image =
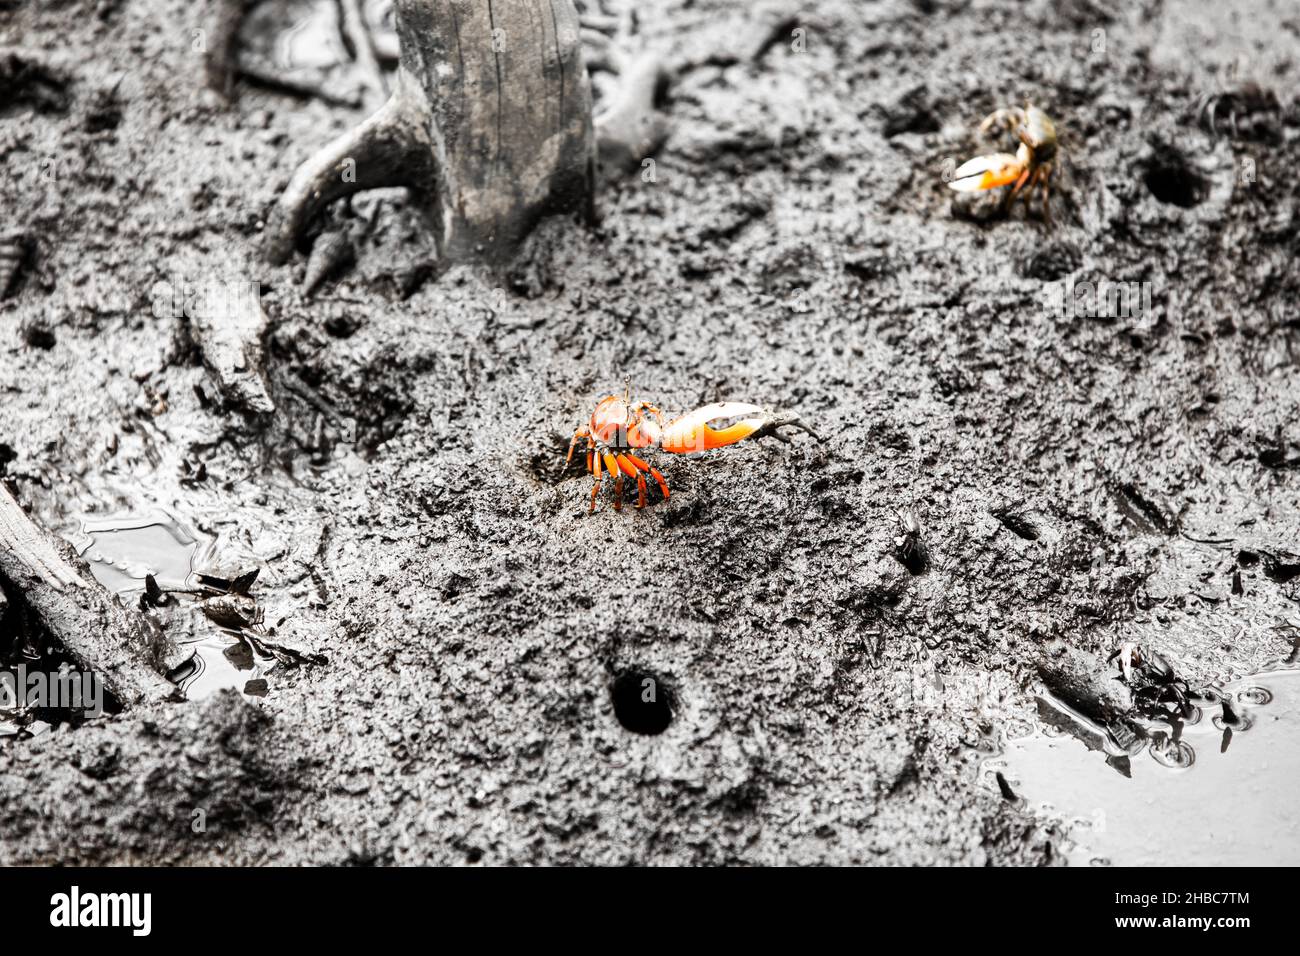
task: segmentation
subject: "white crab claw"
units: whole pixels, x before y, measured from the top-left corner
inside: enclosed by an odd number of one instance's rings
[[[1023,166],[1017,156],[1006,153],[996,153],[977,157],[968,161],[957,168],[948,184],[952,189],[965,192],[982,190],[1012,183],[1017,179],[1023,170]]]

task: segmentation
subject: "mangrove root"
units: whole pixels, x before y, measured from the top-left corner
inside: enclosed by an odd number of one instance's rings
[[[472,261],[504,266],[536,223],[545,216],[578,213],[594,219],[594,140],[589,79],[582,65],[578,19],[571,0],[396,0],[395,12],[402,57],[388,102],[356,129],[330,143],[297,170],[268,220],[266,256],[274,265],[286,262],[308,223],[332,201],[368,188],[407,186],[431,216],[443,265]]]

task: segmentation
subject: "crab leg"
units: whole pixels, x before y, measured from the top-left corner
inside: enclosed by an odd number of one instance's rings
[[[669,489],[665,480],[657,468],[650,466],[647,462],[635,455],[629,453],[625,455],[638,471],[649,472],[658,484],[666,501],[670,496]]]
[[[1051,219],[1049,203],[1050,187],[1050,179],[1052,168],[1050,164],[1046,164],[1040,168],[1039,180],[1042,186],[1043,200],[1043,213],[1044,221],[1051,225]]]
[[[649,467],[649,471],[658,484],[665,501],[670,497],[669,488],[664,478],[657,468],[653,467]]]
[[[638,488],[638,511],[646,506],[646,497],[647,487],[643,474],[630,462],[630,456],[623,454],[618,454],[615,459],[621,471],[628,476],[636,480]]]
[[[1029,180],[1029,190],[1026,191],[1026,195],[1031,194],[1034,183],[1038,180],[1036,170],[1031,178],[1031,170],[1026,166],[1025,169],[1017,179],[1011,192],[1012,197],[1016,196]]]
[[[591,461],[591,468],[595,481],[591,494],[589,513],[593,513],[595,509],[597,497],[602,484],[601,463],[600,455],[594,455],[589,451],[589,458]]]
[[[605,451],[602,455],[607,471],[614,477],[615,487],[615,511],[621,511],[622,503],[623,475],[616,462],[615,456],[611,453]]]
[[[575,449],[580,439],[589,435],[589,428],[585,425],[581,425],[575,432],[571,441],[566,459],[566,465],[570,463]]]

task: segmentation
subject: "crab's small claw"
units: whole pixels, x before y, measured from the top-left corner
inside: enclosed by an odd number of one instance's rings
[[[1017,156],[1007,153],[995,153],[974,158],[958,167],[948,185],[955,190],[964,192],[984,190],[1011,184],[1017,181],[1025,171],[1024,163]]]
[[[754,438],[770,436],[788,444],[791,439],[777,430],[783,427],[791,427],[805,432],[811,436],[814,441],[820,442],[821,440],[817,434],[800,420],[798,416],[792,413],[769,416],[764,423],[752,434]]]
[[[979,127],[981,134],[988,135],[993,132],[1008,132],[1026,124],[1027,111],[1016,107],[995,110],[983,119]]]
[[[695,453],[727,446],[747,438],[770,434],[785,442],[789,440],[775,430],[788,424],[812,432],[793,415],[765,415],[760,407],[744,403],[725,402],[710,404],[678,418],[664,427],[660,440],[660,446],[664,451],[679,454]],[[708,423],[712,421],[740,417],[739,421],[722,428],[713,428]]]

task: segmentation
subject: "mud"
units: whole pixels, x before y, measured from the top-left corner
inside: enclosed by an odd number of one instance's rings
[[[682,67],[660,106],[673,128],[654,163],[602,188],[599,226],[547,223],[508,275],[437,269],[427,228],[400,190],[359,195],[319,227],[353,236],[355,259],[305,286],[306,249],[274,269],[259,256],[266,216],[301,160],[364,117],[368,76],[342,49],[301,64],[295,87],[238,77],[229,101],[205,89],[204,5],[172,0],[0,4],[0,286],[0,476],[38,524],[73,540],[85,522],[172,514],[205,543],[214,574],[260,568],[255,590],[269,641],[296,651],[259,673],[264,693],[145,703],[103,718],[0,739],[0,860],[7,863],[826,863],[1057,864],[1079,861],[1076,807],[1041,808],[1051,789],[1009,800],[985,764],[1041,694],[1056,693],[1097,721],[1122,717],[1132,703],[1107,656],[1127,640],[1157,649],[1191,685],[1228,684],[1294,658],[1300,623],[1297,337],[1300,19],[1283,3],[827,2],[758,19],[740,2],[638,4],[645,40]],[[697,459],[659,456],[673,496],[644,510],[585,512],[590,479],[562,459],[575,425],[629,377],[634,393],[673,414],[725,399],[797,412],[823,439],[747,443]],[[1050,229],[1032,210],[955,206],[943,175],[982,150],[978,120],[1027,96],[1054,116],[1062,139]],[[208,280],[260,284],[269,413],[228,405],[172,292]],[[294,45],[311,4],[268,1],[239,37],[242,64]],[[1289,762],[1234,762],[1236,744],[1187,770],[1186,781],[1220,755],[1216,787],[1293,788]],[[43,643],[5,580],[0,651]],[[1172,775],[1167,798],[1213,816],[1224,805]],[[1075,739],[1064,740],[1098,765],[1033,763],[1046,774],[1116,773]],[[1296,835],[1287,830],[1244,862],[1293,861]],[[1105,294],[1137,282],[1135,314],[1114,315]],[[928,560],[912,561],[901,513],[912,513]],[[1123,796],[1102,796],[1113,814],[1164,813]],[[1201,863],[1217,862],[1214,842],[1187,841]],[[1294,753],[1294,735],[1271,735],[1268,745]],[[1164,836],[1171,859],[1191,830]]]

